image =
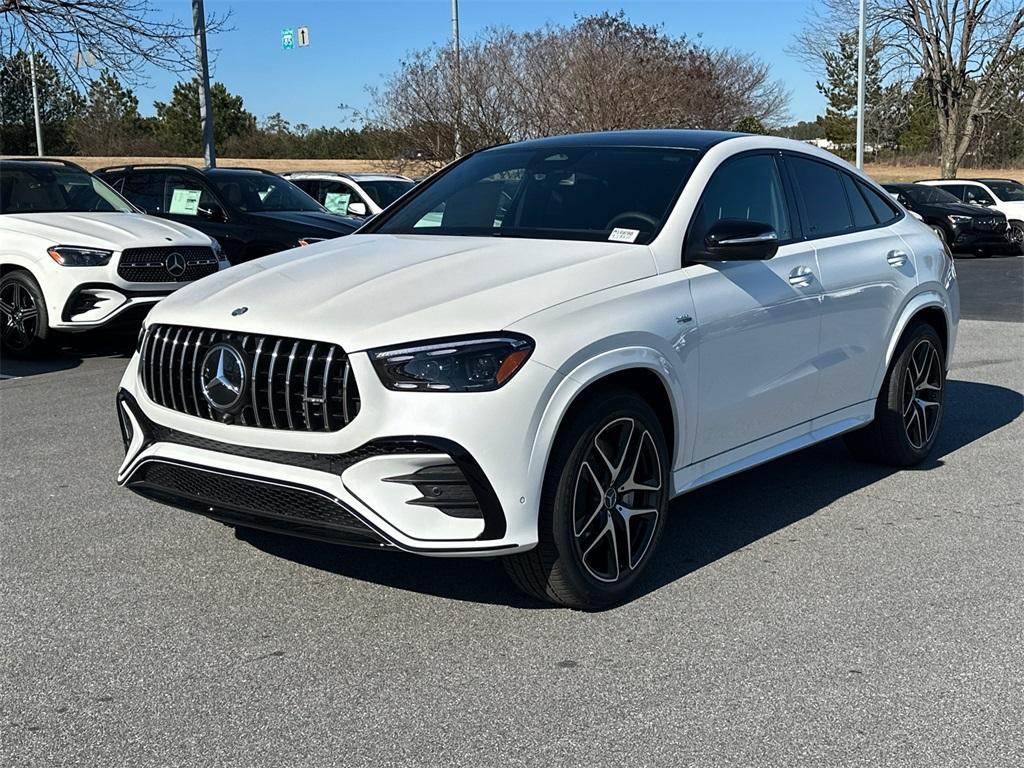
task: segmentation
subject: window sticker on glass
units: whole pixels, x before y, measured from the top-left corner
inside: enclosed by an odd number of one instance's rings
[[[201,194],[201,190],[184,189],[174,189],[168,213],[194,216],[197,215],[197,211]]]
[[[324,204],[328,211],[343,215],[347,214],[351,196],[351,192],[328,192],[325,197]]]
[[[609,241],[617,242],[634,243],[639,234],[639,230],[624,228],[614,228],[608,238]]]

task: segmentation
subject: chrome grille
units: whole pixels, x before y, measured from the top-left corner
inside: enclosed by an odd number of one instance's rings
[[[123,279],[130,282],[190,282],[214,273],[218,271],[217,257],[211,248],[198,246],[176,247],[164,247],[126,249],[122,252],[118,265],[118,275]],[[173,253],[181,257],[174,260],[177,266],[170,270],[168,259]]]
[[[984,231],[1000,232],[1006,228],[1006,219],[999,217],[978,217],[973,219],[973,226],[975,230]]]
[[[360,398],[347,355],[339,346],[322,342],[172,325],[154,325],[147,329],[140,358],[139,373],[147,396],[162,406],[200,418],[261,428],[316,432],[339,431],[354,419],[360,409]],[[226,341],[239,352],[244,362],[246,393],[238,406],[225,413],[214,408],[203,396],[200,375],[205,355],[211,346]]]

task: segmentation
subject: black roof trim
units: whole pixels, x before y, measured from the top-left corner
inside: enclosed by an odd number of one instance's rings
[[[80,165],[71,161],[62,158],[50,157],[0,157],[0,162],[6,163],[31,164],[38,164],[45,163],[61,165],[82,170],[88,173],[88,171]]]
[[[743,137],[749,135],[734,132],[681,129],[651,129],[649,130],[628,130],[571,134],[528,140],[511,144],[500,145],[494,148],[513,146],[517,148],[534,149],[580,146],[628,147],[638,147],[684,149],[704,151],[718,144],[730,139]]]

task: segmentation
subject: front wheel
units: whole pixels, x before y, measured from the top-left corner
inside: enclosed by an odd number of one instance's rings
[[[1009,224],[1007,232],[1007,241],[1016,246],[1018,253],[1024,253],[1024,222],[1014,221]]]
[[[866,427],[846,435],[845,442],[852,453],[859,458],[898,467],[912,466],[924,460],[934,447],[943,416],[945,388],[945,352],[940,337],[931,325],[921,322],[909,328],[899,342],[876,403],[874,421]]]
[[[34,279],[25,272],[18,270],[6,273],[0,280],[0,347],[5,352],[18,357],[30,357],[40,353],[45,349],[49,334],[48,318],[42,294]]]
[[[534,597],[580,610],[598,610],[618,603],[628,597],[652,556],[664,525],[669,490],[669,454],[661,424],[649,403],[628,389],[599,393],[579,407],[561,430],[548,466],[541,502],[537,547],[525,553],[504,558],[505,568],[518,587]]]

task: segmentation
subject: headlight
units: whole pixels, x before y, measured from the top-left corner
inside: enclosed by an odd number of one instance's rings
[[[527,337],[509,333],[489,334],[427,341],[416,344],[372,350],[369,355],[381,381],[388,389],[404,391],[434,391],[457,392],[490,391],[500,388],[519,371],[534,349],[534,342]]]
[[[970,222],[972,219],[972,217],[964,215],[957,215],[949,215],[945,218],[954,226],[964,224]]]
[[[63,266],[76,267],[82,267],[103,266],[109,263],[112,256],[112,251],[106,250],[57,245],[48,249],[49,256],[57,263]]]

